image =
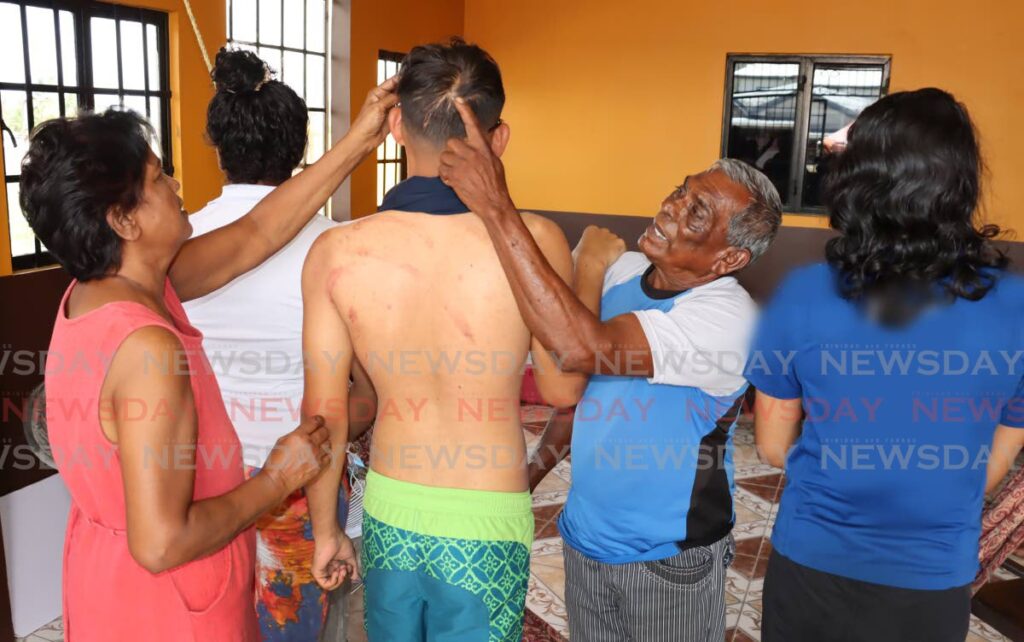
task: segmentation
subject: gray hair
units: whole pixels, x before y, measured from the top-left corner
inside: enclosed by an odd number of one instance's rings
[[[782,202],[777,190],[765,174],[745,162],[734,159],[725,158],[717,160],[708,171],[721,171],[732,181],[744,187],[753,196],[750,204],[743,210],[734,214],[730,219],[727,232],[727,242],[734,247],[746,249],[751,253],[751,263],[765,253],[773,240],[780,226],[782,217]]]

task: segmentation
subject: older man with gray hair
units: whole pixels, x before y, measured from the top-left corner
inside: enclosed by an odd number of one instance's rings
[[[731,436],[746,385],[743,369],[756,310],[753,301],[732,275],[766,252],[781,222],[781,200],[766,176],[740,161],[724,159],[688,178],[670,193],[639,240],[639,252],[624,252],[623,242],[606,230],[589,227],[576,251],[575,294],[548,265],[507,193],[502,164],[491,152],[471,110],[460,104],[468,139],[448,141],[440,175],[484,223],[508,277],[525,322],[546,348],[555,352],[563,369],[592,375],[576,411],[572,439],[572,486],[558,525],[565,542],[566,599],[573,642],[664,641],[722,641],[725,627],[724,581],[734,548],[730,531],[734,523]]]

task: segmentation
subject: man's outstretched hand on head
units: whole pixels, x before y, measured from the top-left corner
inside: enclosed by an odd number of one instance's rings
[[[488,138],[468,102],[461,97],[456,99],[455,106],[463,121],[467,135],[465,140],[449,139],[440,159],[439,175],[443,182],[453,188],[468,208],[485,220],[511,212],[516,214],[516,209],[509,195],[502,162],[493,152]]]

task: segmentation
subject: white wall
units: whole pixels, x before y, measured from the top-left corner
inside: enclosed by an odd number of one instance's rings
[[[59,475],[52,476],[0,498],[0,514],[15,636],[24,637],[61,615],[62,601],[62,561],[65,530],[71,497]]]

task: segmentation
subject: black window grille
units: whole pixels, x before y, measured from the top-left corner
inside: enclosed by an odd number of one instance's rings
[[[3,118],[4,178],[13,269],[17,270],[48,266],[56,262],[28,227],[19,205],[20,165],[28,146],[28,136],[35,126],[49,119],[76,115],[79,109],[101,111],[117,104],[146,116],[154,127],[166,172],[173,174],[170,129],[167,14],[155,11],[82,0],[19,0],[0,2],[0,112]]]
[[[744,160],[764,172],[777,187],[787,212],[822,213],[820,188],[831,158],[824,140],[849,125],[863,109],[885,94],[888,90],[890,58],[882,56],[845,56],[729,55],[727,61],[726,95],[721,155]]]
[[[329,90],[327,56],[329,15],[327,2],[323,0],[227,0],[228,41],[235,47],[252,51],[266,62],[281,81],[289,85],[306,103],[309,116],[309,141],[306,152],[305,163],[313,163],[325,153],[329,136],[328,105]]]

